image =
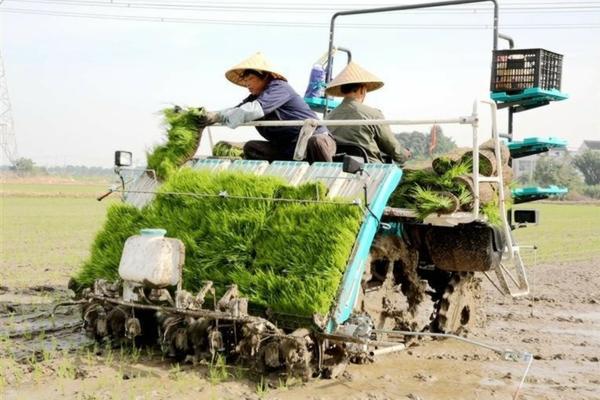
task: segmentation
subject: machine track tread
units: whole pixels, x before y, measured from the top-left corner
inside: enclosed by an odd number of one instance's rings
[[[481,307],[478,303],[481,295],[480,279],[476,278],[474,272],[455,272],[451,277],[437,306],[437,311],[432,324],[432,330],[436,332],[455,334],[465,334],[474,328],[478,323],[477,310]]]

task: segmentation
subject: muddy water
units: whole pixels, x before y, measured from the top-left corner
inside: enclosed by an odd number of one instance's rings
[[[380,357],[376,363],[368,365],[351,365],[344,376],[337,380],[317,380],[304,384],[271,383],[271,387],[263,389],[245,379],[234,370],[229,370],[229,377],[210,381],[207,367],[189,365],[175,366],[155,356],[125,363],[110,363],[104,355],[91,362],[75,362],[79,374],[69,378],[61,377],[50,371],[38,379],[31,379],[26,375],[15,384],[4,388],[4,398],[16,398],[155,399],[171,398],[186,399],[250,399],[313,400],[336,399],[344,400],[423,399],[509,399],[513,397],[526,368],[526,362],[506,361],[492,351],[455,341],[426,339],[400,353]],[[600,272],[595,261],[568,265],[548,265],[536,267],[536,276],[531,297],[515,300],[500,296],[491,285],[484,283],[485,327],[473,332],[470,337],[504,348],[532,353],[534,359],[518,399],[600,399]],[[50,361],[48,370],[60,370],[53,367],[62,360]]]
[[[76,306],[68,306],[57,308],[54,312],[53,305],[69,300],[66,290],[46,287],[36,287],[12,291],[5,287],[0,293],[0,337],[3,341],[3,345],[0,345],[0,357],[9,358],[18,362],[23,362],[34,359],[41,360],[49,354],[55,352],[73,352],[91,343],[82,332],[80,314]]]
[[[566,265],[546,265],[536,267],[533,291],[529,297],[515,300],[502,297],[488,282],[484,282],[485,325],[469,337],[503,348],[532,353],[534,359],[524,384],[518,395],[518,399],[600,399],[600,271],[597,266],[599,261]],[[316,382],[303,389],[273,395],[273,398],[294,399],[512,399],[527,367],[525,362],[506,361],[493,352],[451,340],[425,340],[401,353],[387,356],[368,366],[350,366],[351,379],[334,382]]]

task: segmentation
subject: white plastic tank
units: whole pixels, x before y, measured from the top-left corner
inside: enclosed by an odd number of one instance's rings
[[[183,242],[178,239],[164,237],[166,230],[162,229],[142,229],[139,235],[131,236],[126,240],[119,266],[119,275],[123,280],[156,287],[164,287],[177,285],[180,279],[181,273],[185,258],[185,248]]]

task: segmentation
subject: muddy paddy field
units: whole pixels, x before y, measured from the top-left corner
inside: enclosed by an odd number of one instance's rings
[[[513,399],[526,370],[527,361],[506,361],[487,349],[451,340],[419,340],[403,352],[380,357],[375,364],[350,366],[342,378],[335,380],[316,380],[306,383],[290,380],[249,380],[250,371],[217,363],[210,365],[175,364],[151,349],[107,348],[93,344],[82,334],[77,307],[65,304],[50,317],[54,304],[70,301],[70,294],[66,287],[69,277],[87,256],[92,238],[101,225],[108,202],[98,203],[93,197],[106,187],[97,183],[66,182],[11,184],[2,183],[0,241],[0,399],[35,399],[62,398],[87,399],[328,399]],[[484,277],[481,302],[483,324],[468,337],[497,347],[531,353],[533,361],[518,395],[518,399],[600,399],[600,207],[596,205],[535,204],[542,214],[542,225],[517,231],[517,238],[524,244],[537,244],[538,251],[525,250],[532,290],[531,296],[515,300],[502,297]]]

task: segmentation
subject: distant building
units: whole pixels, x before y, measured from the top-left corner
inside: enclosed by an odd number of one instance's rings
[[[577,152],[580,153],[588,150],[595,151],[600,151],[600,141],[588,140],[584,140]]]

